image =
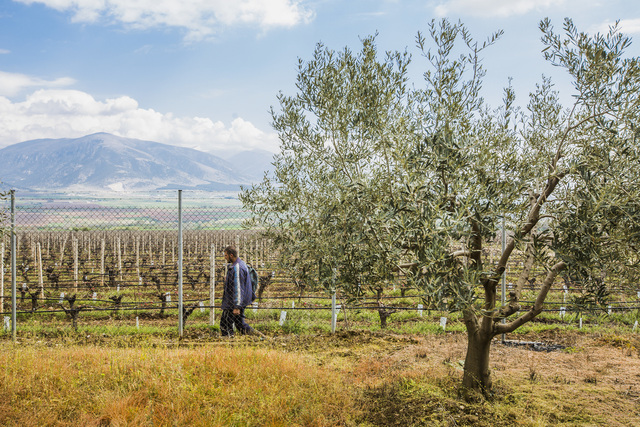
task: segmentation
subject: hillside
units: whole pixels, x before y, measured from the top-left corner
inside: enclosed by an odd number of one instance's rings
[[[0,150],[0,158],[3,168],[0,178],[6,187],[24,190],[90,191],[99,190],[130,191],[153,190],[173,188],[218,191],[237,190],[240,185],[255,182],[256,167],[248,162],[261,162],[262,155],[255,157],[245,156],[244,167],[254,173],[246,174],[233,168],[234,163],[216,156],[193,149],[173,146],[150,141],[119,137],[105,133],[97,133],[79,138],[41,139],[18,143]]]

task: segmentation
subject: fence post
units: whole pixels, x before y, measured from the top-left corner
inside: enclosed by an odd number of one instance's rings
[[[16,315],[17,310],[16,287],[16,241],[15,218],[15,190],[10,190],[11,198],[11,267],[12,273],[11,277],[12,285],[12,338],[14,344],[17,340]]]
[[[333,282],[331,306],[331,333],[335,335],[336,327],[336,323],[337,319],[336,312],[336,288],[335,284],[336,278],[336,272],[334,268],[333,273]]]
[[[178,190],[178,305],[179,327],[179,335],[182,339],[184,326],[183,323],[183,257],[182,212],[182,190]]]
[[[501,285],[501,303],[504,308],[506,301],[506,265],[504,272],[503,270]],[[502,220],[502,231],[501,242],[502,254],[504,254],[506,247],[506,235],[505,218],[503,215]],[[505,342],[505,334],[503,333],[501,338],[503,345]],[[506,323],[506,319],[504,317],[502,321],[503,324]]]
[[[0,311],[4,313],[4,304],[5,300],[4,291],[5,284],[4,275],[4,263],[5,245],[4,238],[2,238],[1,246],[0,251]]]
[[[211,244],[210,267],[210,324],[212,327],[215,323],[215,283],[216,279],[215,256],[215,244]]]

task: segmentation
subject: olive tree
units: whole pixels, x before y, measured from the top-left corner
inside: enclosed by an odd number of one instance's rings
[[[623,283],[637,279],[638,259],[640,153],[637,141],[640,106],[640,68],[637,58],[624,57],[630,42],[614,25],[607,34],[590,36],[577,30],[568,19],[558,34],[547,19],[540,23],[544,58],[568,74],[573,82],[573,104],[563,106],[550,78],[544,77],[530,94],[525,108],[517,108],[515,93],[508,85],[501,107],[489,108],[482,98],[482,51],[497,41],[501,33],[494,34],[482,44],[474,40],[463,25],[444,21],[430,23],[428,37],[418,33],[417,46],[427,65],[423,84],[407,87],[408,54],[388,53],[382,62],[376,58],[375,37],[364,39],[362,51],[355,56],[347,49],[338,54],[319,45],[311,62],[300,61],[296,96],[279,95],[280,111],[272,110],[274,127],[280,135],[282,152],[275,158],[275,174],[241,194],[254,219],[281,245],[286,260],[302,279],[326,286],[341,286],[345,292],[356,296],[364,288],[388,283],[394,271],[404,270],[410,284],[431,301],[446,302],[448,309],[462,312],[469,340],[462,383],[466,391],[490,392],[489,356],[492,339],[499,334],[511,332],[540,314],[551,287],[562,273],[583,284],[584,300],[605,294],[608,277]],[[526,258],[515,288],[504,305],[498,299],[498,283],[514,253],[523,252]],[[503,219],[508,223],[506,248],[492,264],[482,250],[493,241]],[[524,283],[531,279],[534,269],[544,272],[533,304],[524,308],[519,303]]]
[[[377,215],[372,215],[371,209],[382,210],[397,183],[396,175],[404,171],[398,160],[398,146],[410,143],[415,136],[408,106],[407,69],[411,58],[404,52],[387,53],[384,61],[378,61],[374,36],[362,39],[362,50],[356,53],[346,49],[338,53],[318,44],[313,59],[307,62],[300,61],[297,82],[298,93],[294,96],[279,95],[280,111],[272,110],[273,124],[281,138],[281,153],[275,156],[273,177],[267,178],[261,184],[246,190],[240,197],[253,214],[254,219],[281,249],[282,261],[293,271],[298,282],[332,289],[340,286],[347,295],[358,296],[366,289],[380,289],[393,277],[391,266],[395,264],[395,245],[388,241],[387,224]]]

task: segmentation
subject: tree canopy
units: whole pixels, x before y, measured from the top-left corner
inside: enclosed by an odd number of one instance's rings
[[[340,289],[355,298],[366,289],[381,288],[394,280],[394,271],[403,270],[410,285],[435,304],[446,301],[448,309],[462,311],[470,340],[463,383],[468,389],[490,390],[488,364],[490,341],[497,334],[511,332],[540,313],[549,290],[560,274],[582,284],[582,303],[604,299],[609,281],[636,283],[638,276],[639,213],[639,168],[640,67],[637,59],[624,56],[631,41],[613,25],[607,34],[582,34],[568,18],[558,33],[547,19],[540,23],[543,56],[569,75],[573,84],[573,105],[563,106],[551,79],[545,76],[528,95],[527,107],[518,108],[513,88],[506,86],[502,106],[488,107],[482,97],[482,53],[503,35],[498,31],[482,43],[475,40],[461,22],[431,21],[427,35],[418,32],[415,43],[427,68],[422,82],[409,82],[409,67],[416,64],[407,52],[388,52],[380,60],[374,36],[364,38],[359,53],[346,49],[336,52],[319,43],[310,61],[299,60],[296,95],[278,94],[279,109],[272,108],[273,125],[281,140],[281,153],[274,157],[274,174],[241,194],[242,203],[253,213],[253,224],[262,227],[281,249],[283,260],[299,280],[311,285]],[[497,297],[498,283],[510,258],[518,251],[525,254],[524,268],[507,304],[501,305]],[[524,283],[530,280],[534,266],[544,271],[535,303],[523,310],[518,301]],[[496,262],[490,264],[482,250],[494,240],[504,218],[507,224],[507,244]]]

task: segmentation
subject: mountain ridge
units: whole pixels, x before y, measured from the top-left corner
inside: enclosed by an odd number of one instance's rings
[[[106,133],[96,133],[78,138],[40,139],[26,141],[11,145],[0,150],[0,160],[4,166],[1,178],[5,186],[18,189],[36,191],[50,190],[63,191],[141,191],[179,188],[213,191],[227,191],[239,189],[241,185],[248,185],[257,181],[255,174],[241,172],[237,162],[223,159],[215,155],[189,148],[173,146],[156,142],[116,136]],[[267,154],[257,154],[253,165],[249,165],[249,155],[245,159],[246,170],[252,171],[263,166]]]

